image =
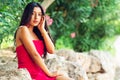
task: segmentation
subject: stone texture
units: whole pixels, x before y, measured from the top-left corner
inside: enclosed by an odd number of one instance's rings
[[[72,50],[66,50],[62,49],[55,52],[55,54],[48,54],[47,58],[44,60],[50,71],[54,71],[58,70],[58,71],[66,76],[68,76],[75,79],[76,80],[120,80],[120,69],[118,66],[116,69],[116,65],[114,63],[113,57],[108,52],[104,51],[92,50],[89,52],[85,53],[81,53],[75,52]],[[29,74],[26,69],[17,69],[17,61],[15,55],[15,53],[11,51],[1,50],[0,51],[0,80],[31,80],[31,78]],[[117,72],[114,71],[116,70]]]

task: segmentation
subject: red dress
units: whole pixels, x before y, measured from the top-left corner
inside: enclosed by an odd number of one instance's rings
[[[16,50],[18,62],[18,68],[26,68],[30,74],[33,80],[56,80],[56,78],[54,77],[50,77],[45,74],[40,67],[38,67],[32,59],[27,51],[23,45],[19,45],[21,46],[16,47]],[[42,40],[33,40],[33,42],[37,50],[41,57],[43,55],[44,51],[44,45]]]

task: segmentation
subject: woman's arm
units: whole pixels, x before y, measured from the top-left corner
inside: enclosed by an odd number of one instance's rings
[[[54,53],[54,45],[52,41],[49,36],[44,27],[45,23],[45,19],[44,16],[41,20],[40,24],[39,24],[38,28],[40,31],[44,39],[44,40],[46,47],[48,53]]]
[[[44,39],[44,40],[46,47],[48,53],[54,53],[54,45],[47,32],[45,31],[47,30],[43,30],[41,33]]]
[[[20,36],[20,39],[28,52],[31,57],[36,64],[49,76],[51,76],[51,77],[55,75],[52,75],[52,74],[48,69],[41,57],[38,53],[35,47],[33,42],[29,31],[27,27],[21,27],[20,29],[20,33],[22,33],[18,36]]]

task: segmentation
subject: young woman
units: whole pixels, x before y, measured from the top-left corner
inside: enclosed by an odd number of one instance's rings
[[[18,63],[18,68],[26,68],[30,74],[32,79],[33,80],[71,80],[71,78],[65,77],[56,71],[57,72],[50,72],[42,59],[42,57],[45,57],[47,52],[50,53],[54,53],[54,45],[50,36],[48,30],[45,19],[44,14],[45,16],[45,14],[42,8],[39,4],[35,2],[31,2],[25,7],[21,20],[20,25],[15,34],[16,51],[17,55]]]

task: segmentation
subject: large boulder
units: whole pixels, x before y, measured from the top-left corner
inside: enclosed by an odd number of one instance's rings
[[[112,56],[108,52],[104,51],[92,50],[88,52],[82,53],[76,52],[72,50],[68,50],[63,49],[56,51],[55,54],[48,54],[46,59],[44,59],[45,63],[51,72],[52,71],[58,71],[66,76],[68,76],[76,80],[118,80],[119,76],[117,77],[115,77],[115,69],[116,67],[114,63],[115,63]],[[17,69],[17,63],[16,54],[14,52],[6,50],[0,50],[0,80],[31,80],[31,78],[27,70],[25,69]],[[119,75],[120,70],[118,67],[117,70],[117,75]]]

